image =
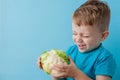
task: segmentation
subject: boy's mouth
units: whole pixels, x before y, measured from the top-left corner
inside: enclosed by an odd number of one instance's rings
[[[78,45],[79,50],[80,49],[84,49],[85,47],[85,45]]]

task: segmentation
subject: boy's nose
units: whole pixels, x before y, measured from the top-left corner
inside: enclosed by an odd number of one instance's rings
[[[81,36],[77,37],[76,41],[79,43],[83,42],[82,38],[80,37]]]

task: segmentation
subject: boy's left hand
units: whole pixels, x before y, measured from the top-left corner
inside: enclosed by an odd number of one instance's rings
[[[76,66],[71,58],[69,56],[70,64],[68,65],[60,65],[56,64],[55,66],[50,69],[52,70],[56,70],[60,72],[59,74],[53,73],[52,71],[51,75],[56,78],[63,78],[70,77],[75,78],[76,77],[78,72],[79,72],[79,70]]]

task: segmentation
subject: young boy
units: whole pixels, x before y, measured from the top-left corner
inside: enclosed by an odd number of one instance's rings
[[[62,79],[65,80],[111,80],[115,71],[115,67],[116,67],[115,61],[111,53],[106,49],[102,46],[102,41],[106,39],[109,33],[108,30],[110,18],[110,10],[107,4],[101,1],[95,0],[89,0],[82,5],[74,12],[72,20],[72,24],[73,38],[75,45],[71,46],[68,50],[67,53],[70,57],[70,64],[68,65],[62,66],[64,65],[56,65],[51,69],[54,69],[62,72],[59,74],[52,73],[53,79],[56,80]]]

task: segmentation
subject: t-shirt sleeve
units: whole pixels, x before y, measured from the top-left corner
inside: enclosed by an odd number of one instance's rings
[[[113,77],[113,76],[115,72],[116,65],[115,60],[112,55],[108,55],[110,56],[104,56],[100,57],[98,61],[97,62],[96,66],[95,67],[95,73],[96,77],[98,75],[103,75]]]
[[[69,47],[66,52],[68,54],[66,55],[71,55],[74,51],[76,49],[76,45],[73,45]]]

